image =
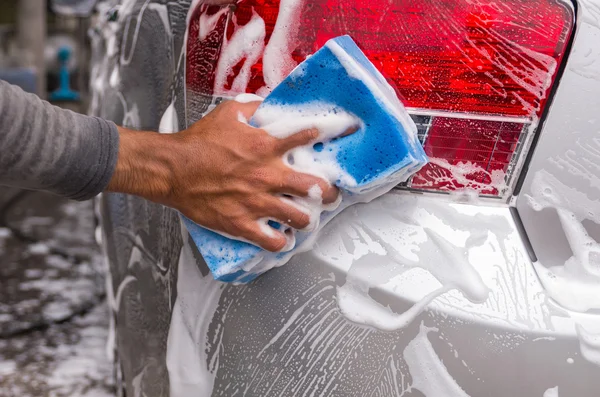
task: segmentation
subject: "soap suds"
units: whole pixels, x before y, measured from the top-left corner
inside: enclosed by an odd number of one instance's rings
[[[218,356],[209,359],[207,351],[209,345],[214,342],[209,340],[209,327],[216,311],[223,287],[221,283],[215,281],[210,275],[202,276],[187,241],[182,248],[178,266],[177,291],[177,298],[173,308],[167,344],[167,366],[169,374],[170,395],[180,397],[192,397],[210,395],[212,391],[218,366]],[[188,234],[182,224],[181,234],[186,242]]]
[[[418,390],[428,397],[468,397],[468,394],[458,385],[436,353],[428,337],[428,333],[435,333],[439,329],[427,327],[421,322],[419,333],[406,347],[403,354],[405,360],[409,368],[412,379],[411,387]]]
[[[207,37],[209,33],[215,29],[218,22],[221,17],[229,11],[228,7],[224,7],[214,14],[210,15],[206,12],[202,12],[199,17],[199,28],[197,40],[200,41],[204,41]],[[194,0],[192,4],[189,9],[189,12],[187,17],[188,21],[186,26],[189,26],[192,13],[195,11],[198,0]]]
[[[375,207],[381,199],[373,204],[380,217],[384,214],[399,221],[397,226],[406,225],[413,234],[410,238],[404,233],[398,233],[392,229],[371,227],[368,220],[376,216],[372,210],[354,217],[347,232],[359,244],[365,244],[367,251],[374,254],[361,256],[353,260],[344,285],[338,288],[338,302],[343,313],[352,321],[368,324],[381,329],[390,330],[406,326],[432,301],[439,296],[453,289],[457,289],[472,302],[481,303],[486,301],[490,291],[470,261],[469,251],[488,242],[488,232],[474,227],[470,230],[453,230],[451,226],[441,222],[435,227],[416,227],[427,223],[426,219],[431,215],[420,209],[413,214],[406,207],[403,214],[388,211],[385,204]],[[370,297],[369,290],[384,284],[414,268],[422,268],[431,274],[441,284],[438,288],[418,298],[416,303],[403,314],[394,314]],[[489,222],[503,222],[493,218],[486,220],[482,217],[482,224]],[[400,203],[397,208],[404,208]]]
[[[304,0],[281,0],[279,3],[279,11],[276,23],[272,34],[264,51],[263,60],[263,77],[266,85],[258,90],[257,94],[266,97],[297,65],[291,56],[294,49],[292,46],[297,40],[300,23],[300,17],[302,8],[304,4]]]
[[[447,159],[430,157],[429,162],[437,167],[424,169],[421,173],[426,172],[424,177],[418,179],[418,184],[419,188],[427,189],[431,185],[437,185],[446,183],[450,186],[461,186],[459,191],[465,191],[485,192],[491,189],[496,189],[499,195],[503,195],[508,189],[506,181],[506,172],[499,169],[489,171],[478,165],[468,161],[451,164]],[[480,182],[476,179],[481,179],[484,175],[487,180],[484,182]],[[473,178],[474,174],[479,177]]]
[[[430,294],[439,295],[427,306],[433,310],[438,309],[457,317],[499,324],[520,329],[554,330],[545,294],[522,246],[517,232],[507,211],[449,203],[437,198],[426,198],[397,193],[383,196],[368,205],[358,205],[341,213],[321,235],[313,252],[322,260],[347,274],[338,291],[338,302],[343,312],[353,321],[387,329],[396,327],[397,315],[410,307],[412,301],[420,304],[416,307],[423,308],[422,301],[432,299]],[[408,304],[405,309],[396,313],[370,297],[371,290],[385,292]],[[356,310],[358,303],[365,310]]]
[[[595,334],[588,331],[581,325],[577,325],[576,328],[580,344],[580,348],[582,356],[588,361],[600,367],[600,332]]]
[[[259,102],[261,102],[265,99],[257,95],[248,93],[243,93],[238,95],[233,99],[237,102],[242,103]]]
[[[545,391],[543,395],[543,397],[559,397],[558,385],[557,387],[550,388]]]
[[[173,101],[167,108],[164,113],[160,120],[158,132],[168,134],[177,132],[179,128],[178,119],[177,114],[175,108],[175,102]]]
[[[547,267],[540,263],[535,263],[536,269],[541,280],[549,295],[557,302],[565,308],[581,312],[600,309],[600,248],[600,244],[589,235],[581,222],[586,218],[600,224],[600,201],[589,198],[583,193],[566,186],[556,178],[546,171],[538,171],[534,176],[531,188],[531,195],[526,196],[531,207],[538,212],[546,208],[555,208],[561,225],[573,254],[562,266]]]
[[[252,17],[246,25],[240,27],[236,27],[233,35],[230,40],[224,39],[223,45],[216,69],[214,88],[214,92],[219,95],[235,95],[235,93],[245,92],[247,86],[251,75],[251,67],[259,60],[264,48],[265,30],[264,20],[257,13],[253,13]],[[233,71],[233,68],[241,62],[244,61],[241,68],[231,84],[231,88],[227,88],[228,78]],[[235,23],[235,18],[231,23]]]
[[[124,41],[121,47],[120,62],[118,63],[122,66],[126,66],[129,65],[133,57],[137,42],[141,25],[145,11],[148,7],[150,3],[150,0],[146,0],[142,6],[139,12],[135,17],[131,18],[131,13],[135,4],[135,1],[129,2],[127,6],[122,6],[119,13],[119,18],[121,22],[124,22],[124,28],[122,37],[126,38],[129,37],[129,30],[130,30],[132,21],[134,21],[135,25],[131,42],[128,46]],[[127,53],[127,47],[129,50]]]
[[[238,112],[238,116],[237,118],[239,122],[244,124],[248,124],[248,120],[244,114],[240,111]]]
[[[381,330],[390,331],[405,327],[409,324],[436,298],[449,290],[449,287],[443,287],[428,294],[404,312],[399,314],[395,313],[390,309],[374,302],[372,298],[368,295],[369,287],[363,283],[355,280],[347,280],[346,284],[338,289],[337,295],[339,307],[344,316],[353,322],[371,325]]]

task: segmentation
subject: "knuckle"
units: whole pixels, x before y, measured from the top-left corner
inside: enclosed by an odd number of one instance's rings
[[[269,251],[276,252],[280,251],[284,248],[286,244],[286,240],[283,238],[279,238],[275,239],[271,239],[265,244],[265,248],[269,250]]]
[[[251,148],[255,153],[260,154],[266,154],[270,153],[274,151],[274,141],[267,136],[261,136],[259,137],[255,137],[252,142]]]
[[[248,222],[245,218],[239,217],[237,217],[233,219],[232,218],[231,223],[232,229],[236,231],[239,235],[240,232],[246,232],[248,228]]]
[[[321,190],[323,194],[325,194],[331,190],[332,185],[330,184],[326,181],[322,179],[317,180],[317,184]]]
[[[260,210],[264,207],[265,203],[264,205],[265,200],[263,196],[259,194],[252,194],[247,200],[246,204],[246,208],[251,212],[254,213]]]
[[[295,188],[295,190],[302,191],[306,191],[307,193],[306,184],[306,178],[303,174],[293,171],[288,174],[287,179],[289,186]]]
[[[300,228],[304,228],[308,226],[310,223],[310,216],[307,214],[302,212],[298,212],[298,213],[296,216],[296,221],[298,225]]]
[[[315,128],[311,128],[313,129],[306,130],[305,133],[305,138],[310,141],[310,140],[314,140],[318,138],[320,133],[319,134],[319,130]]]
[[[272,184],[272,179],[273,179],[272,175],[267,169],[263,168],[259,168],[254,170],[251,174],[251,178],[250,178],[253,184],[263,185],[267,185],[268,186]]]
[[[319,182],[319,186],[324,194],[329,193],[330,193],[336,190],[336,189],[335,185],[332,184],[325,180],[321,179]]]

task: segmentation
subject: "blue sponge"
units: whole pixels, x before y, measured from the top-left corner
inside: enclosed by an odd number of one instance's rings
[[[322,132],[321,141],[312,146],[301,148],[289,153],[284,160],[293,169],[319,176],[337,185],[341,191],[341,202],[330,208],[322,208],[307,199],[293,199],[301,208],[318,208],[311,232],[294,231],[291,250],[279,253],[270,253],[248,243],[234,240],[203,228],[184,217],[184,222],[215,279],[226,282],[248,282],[272,267],[284,264],[295,254],[310,249],[319,230],[340,211],[355,203],[367,202],[385,193],[420,169],[428,161],[417,137],[416,127],[388,83],[364,55],[348,35],[329,40],[322,48],[293,70],[289,76],[273,90],[260,106],[250,121],[251,125],[264,129],[274,136],[283,137],[304,128],[317,128]],[[358,127],[358,132],[340,137],[345,130]],[[269,221],[268,227],[281,228],[279,224]]]

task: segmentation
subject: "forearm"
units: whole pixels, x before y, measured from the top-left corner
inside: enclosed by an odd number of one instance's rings
[[[172,135],[162,135],[156,132],[136,131],[121,127],[118,127],[120,138],[120,147],[116,167],[107,189],[112,192],[118,192],[136,195],[150,199],[154,201],[161,202],[170,195],[172,187],[171,182],[173,178],[173,164],[177,155],[174,142],[175,140]]]
[[[94,117],[82,115],[53,106],[34,95],[25,93],[19,88],[0,80],[0,185],[47,191],[73,199],[84,200],[94,196],[106,188],[115,168],[119,146],[119,138],[117,128],[113,123]]]

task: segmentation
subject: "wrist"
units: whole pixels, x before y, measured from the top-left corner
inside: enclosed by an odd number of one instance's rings
[[[137,195],[156,202],[163,203],[167,202],[172,192],[172,182],[174,178],[176,160],[174,155],[178,151],[173,147],[177,144],[174,135],[143,131],[137,131],[119,127],[119,137],[120,137],[118,158],[114,173],[108,186],[107,191]]]

